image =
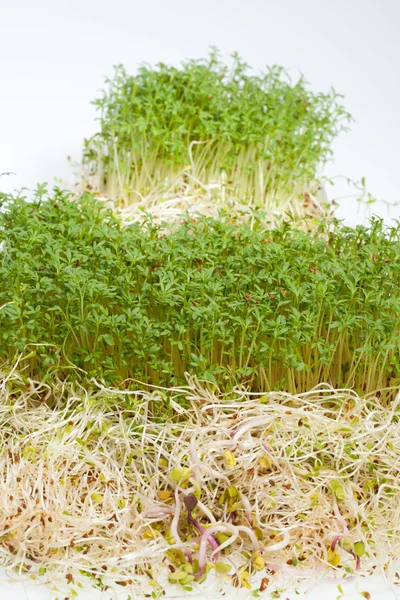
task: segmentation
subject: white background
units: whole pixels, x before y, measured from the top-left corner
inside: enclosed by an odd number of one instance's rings
[[[123,63],[131,73],[143,61],[154,64],[159,61],[177,65],[184,59],[205,57],[210,45],[218,46],[226,60],[235,49],[255,70],[274,63],[287,67],[294,78],[301,70],[316,91],[328,91],[331,86],[345,95],[345,105],[355,119],[351,133],[343,135],[334,145],[336,161],[327,168],[327,175],[345,175],[356,181],[365,175],[369,191],[380,200],[371,211],[388,218],[400,216],[400,207],[387,211],[386,203],[400,201],[398,181],[400,170],[400,77],[400,0],[394,0],[30,0],[0,0],[0,172],[12,171],[16,175],[0,178],[0,190],[7,191],[23,187],[33,188],[37,182],[73,179],[66,155],[79,160],[83,138],[94,133],[96,128],[94,107],[89,103],[103,86],[105,76],[113,74],[113,65]],[[24,586],[2,584],[0,588],[0,599],[47,599],[48,592],[37,590],[26,593]],[[354,197],[340,200],[339,216],[351,223],[361,219]],[[384,582],[371,581],[368,587],[363,583],[353,585],[353,590],[371,589],[372,599],[396,598],[393,592],[387,592]],[[312,591],[310,600],[337,598],[338,592],[334,586]],[[333,190],[328,190],[330,199],[351,191],[343,184],[338,183]],[[357,594],[345,598],[362,598]]]
[[[218,45],[226,60],[235,49],[257,70],[274,63],[287,67],[294,78],[301,70],[315,90],[327,91],[332,87],[345,95],[345,105],[354,118],[351,134],[343,134],[334,145],[336,160],[326,172],[330,175],[345,175],[356,181],[365,175],[369,191],[381,201],[373,207],[372,212],[391,217],[400,217],[400,208],[392,209],[389,216],[384,202],[399,202],[400,143],[400,34],[400,0],[32,0],[0,0],[0,172],[11,171],[17,175],[0,178],[0,189],[5,191],[46,181],[53,183],[55,177],[71,180],[72,174],[65,157],[80,158],[83,137],[96,132],[95,111],[90,102],[103,86],[105,76],[113,74],[113,65],[123,63],[132,73],[140,62],[163,62],[178,65],[183,58],[204,58],[210,45]],[[354,197],[341,200],[339,215],[354,223],[358,204]],[[352,192],[343,182],[328,192],[331,198]]]

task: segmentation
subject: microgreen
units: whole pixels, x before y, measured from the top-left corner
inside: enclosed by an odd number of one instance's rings
[[[316,177],[321,166],[331,155],[331,142],[340,131],[347,129],[350,117],[341,104],[339,94],[332,90],[327,93],[312,92],[303,76],[294,83],[282,67],[274,66],[257,75],[251,73],[247,64],[234,52],[231,68],[222,63],[217,49],[212,49],[207,60],[187,60],[180,69],[161,63],[154,68],[142,65],[135,76],[128,75],[122,65],[116,67],[114,76],[107,80],[108,88],[94,103],[100,113],[100,130],[85,143],[83,160],[94,176],[95,185],[108,196],[122,199],[128,205],[166,180],[173,181],[184,172],[187,181],[200,181],[204,184],[221,180],[243,200],[267,208],[274,208],[290,197],[297,196],[307,190]]]
[[[0,273],[0,358],[8,364],[18,359],[28,375],[49,378],[55,375],[100,378],[109,383],[119,383],[129,378],[156,385],[176,385],[184,382],[186,371],[228,390],[238,382],[255,390],[285,389],[292,392],[305,391],[322,382],[354,388],[364,393],[399,383],[399,300],[400,274],[399,249],[400,223],[388,228],[377,218],[366,227],[349,228],[338,222],[322,224],[312,234],[287,221],[270,227],[250,226],[210,218],[188,219],[168,231],[150,221],[126,226],[88,192],[78,200],[57,188],[54,193],[30,204],[22,197],[5,197],[6,209],[0,215],[4,248]]]

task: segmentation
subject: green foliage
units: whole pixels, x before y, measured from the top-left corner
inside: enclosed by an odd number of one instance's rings
[[[54,374],[101,378],[112,384],[130,377],[145,382],[164,385],[183,383],[185,370],[227,388],[238,382],[260,391],[280,388],[301,392],[320,382],[351,386],[361,391],[374,390],[399,381],[400,223],[386,229],[380,219],[372,220],[369,227],[348,228],[339,223],[320,226],[315,235],[286,223],[267,230],[205,218],[189,220],[168,233],[150,221],[124,228],[112,212],[87,192],[77,201],[58,189],[48,198],[43,190],[33,204],[20,197],[5,197],[0,219],[2,246],[0,276],[0,358],[9,364],[22,354],[21,364],[31,376],[50,377]]]
[[[116,68],[114,77],[107,80],[109,87],[94,103],[101,112],[99,132],[85,142],[84,160],[98,176],[101,189],[113,197],[122,197],[129,202],[138,200],[137,192],[146,193],[167,178],[174,178],[185,169],[204,183],[213,182],[224,172],[227,185],[244,200],[268,208],[277,206],[286,198],[314,180],[318,166],[331,155],[330,145],[334,137],[347,126],[350,117],[338,101],[339,95],[332,90],[326,94],[312,92],[302,76],[293,84],[282,67],[274,66],[259,75],[252,74],[236,52],[230,69],[221,62],[217,51],[213,50],[206,60],[188,60],[179,69],[160,63],[154,68],[142,65],[135,76],[129,76],[121,65]]]

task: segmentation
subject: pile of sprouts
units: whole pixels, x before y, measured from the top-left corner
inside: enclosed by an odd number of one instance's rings
[[[321,169],[331,154],[331,141],[342,131],[347,129],[350,117],[340,102],[340,95],[333,90],[326,93],[313,93],[302,76],[294,83],[281,67],[274,66],[256,76],[235,52],[231,68],[222,63],[217,49],[213,49],[206,60],[188,60],[179,69],[160,63],[154,68],[142,65],[136,75],[130,76],[121,65],[117,67],[113,78],[107,80],[108,88],[94,103],[100,113],[100,130],[85,142],[83,157],[86,181],[107,197],[115,198],[126,208],[162,184],[175,185],[177,181],[196,186],[213,185],[244,203],[272,210],[288,207],[295,213],[302,209],[304,194],[317,193]]]
[[[120,65],[102,98],[94,102],[101,111],[100,131],[85,143],[82,178],[72,192],[40,185],[32,199],[0,193],[0,563],[8,572],[52,585],[58,598],[72,599],[88,584],[104,592],[125,589],[130,599],[142,593],[157,600],[172,584],[181,592],[195,591],[213,580],[220,595],[232,585],[259,597],[265,590],[274,598],[280,598],[282,577],[298,592],[301,581],[342,581],[378,571],[396,584],[400,579],[400,503],[397,489],[400,472],[400,222],[387,226],[376,217],[366,226],[348,227],[334,218],[322,195],[320,170],[331,154],[330,143],[351,120],[334,93],[312,93],[303,77],[293,84],[281,67],[254,76],[236,53],[229,70],[214,49],[206,61],[188,61],[179,69],[160,64],[154,69],[144,66],[132,77]]]
[[[234,388],[229,394],[216,390],[212,393],[192,377],[183,388],[127,390],[108,389],[93,379],[91,389],[60,381],[51,385],[20,376],[16,369],[2,375],[0,397],[0,561],[8,567],[74,596],[87,581],[101,590],[124,584],[134,594],[145,587],[159,598],[168,582],[189,591],[213,574],[220,589],[227,585],[277,592],[280,573],[294,580],[352,577],[379,569],[392,578],[399,568],[400,536],[399,529],[400,505],[398,501],[400,394],[386,406],[377,395],[359,396],[352,390],[321,385],[306,393],[295,395],[283,392],[253,393]],[[158,404],[169,407],[168,420],[153,411]],[[185,409],[178,400],[183,394],[187,400]]]

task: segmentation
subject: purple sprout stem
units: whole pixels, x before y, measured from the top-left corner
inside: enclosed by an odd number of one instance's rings
[[[342,536],[335,536],[332,541],[331,546],[331,550],[334,551],[338,543],[342,538]]]
[[[206,533],[206,529],[202,527],[198,521],[192,517],[191,513],[188,513],[187,519],[189,523],[193,525],[202,535]],[[219,545],[218,540],[217,540],[215,535],[213,534],[208,537],[208,541],[213,550],[214,551],[218,549]],[[219,556],[219,555],[218,551],[215,556],[215,559],[218,560]]]
[[[183,554],[186,556],[190,563],[191,565],[193,562],[193,557],[191,552],[185,549],[183,549]]]
[[[353,550],[350,553],[356,561],[356,565],[355,570],[358,571],[360,570],[361,565],[361,561],[360,557],[357,556]]]
[[[197,520],[192,517],[191,513],[188,513],[187,519],[188,523],[192,524],[202,535],[205,531],[205,530],[200,524]]]

